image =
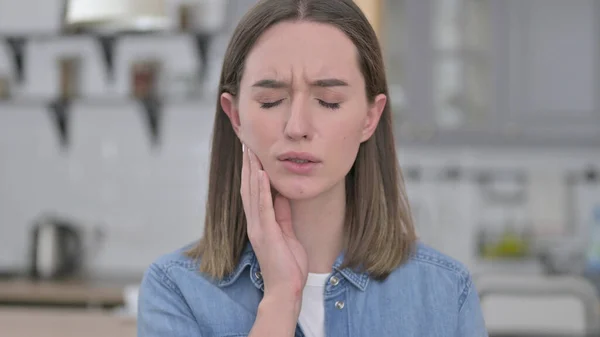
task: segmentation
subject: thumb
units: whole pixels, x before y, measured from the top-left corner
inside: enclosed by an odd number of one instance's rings
[[[294,234],[292,223],[291,208],[289,200],[280,194],[278,192],[275,197],[274,204],[274,210],[276,222],[278,223],[282,231],[282,233],[289,237],[295,237],[295,232]]]

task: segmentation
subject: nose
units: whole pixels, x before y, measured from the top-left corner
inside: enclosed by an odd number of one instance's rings
[[[286,137],[291,140],[312,139],[312,129],[310,117],[310,112],[304,99],[298,97],[292,101],[284,132]]]

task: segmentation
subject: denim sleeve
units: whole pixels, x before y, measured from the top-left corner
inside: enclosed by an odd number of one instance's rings
[[[170,279],[166,273],[158,266],[154,264],[148,268],[145,274],[140,287],[138,306],[137,333],[138,337],[199,337],[201,336],[199,327],[190,309],[176,285]]]
[[[459,337],[488,337],[488,336],[478,294],[472,282],[471,277],[467,277],[464,283],[463,290],[460,299],[459,315],[458,330],[456,336]]]

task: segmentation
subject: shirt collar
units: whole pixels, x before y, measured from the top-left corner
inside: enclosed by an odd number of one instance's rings
[[[263,285],[263,281],[260,272],[260,266],[250,243],[248,242],[241,255],[239,263],[233,272],[218,282],[218,287],[225,287],[234,283],[249,266],[250,269],[250,277],[252,281],[257,287],[262,289]],[[365,292],[370,279],[368,273],[355,270],[349,268],[339,269],[344,260],[344,255],[342,252],[338,257],[334,263],[333,270],[338,272],[351,284],[360,290]]]
[[[333,268],[334,270],[339,272],[342,276],[361,291],[365,291],[369,282],[370,278],[368,273],[356,270],[349,268],[340,269],[341,266],[344,260],[344,255],[342,252],[338,257],[334,263]]]

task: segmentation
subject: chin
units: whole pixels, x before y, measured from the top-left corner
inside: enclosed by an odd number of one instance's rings
[[[312,178],[308,177],[304,177],[300,178],[275,179],[272,184],[279,194],[290,200],[306,200],[314,198],[325,192],[326,188],[324,185],[319,183]]]

